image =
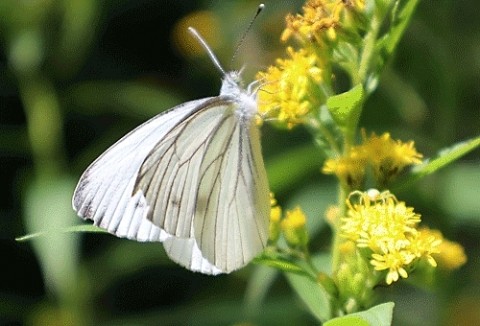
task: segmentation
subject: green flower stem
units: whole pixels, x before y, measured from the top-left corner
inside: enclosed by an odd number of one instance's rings
[[[346,215],[346,198],[347,194],[346,190],[341,187],[339,187],[338,195],[339,211],[337,216],[333,225],[333,232],[332,255],[332,269],[333,275],[335,275],[340,266],[342,259],[340,251],[340,246],[343,240],[340,234],[341,217]]]
[[[335,154],[340,155],[341,151],[335,139],[335,136],[321,123],[320,123],[318,119],[313,119],[313,118],[308,120],[308,125],[311,130],[315,140],[322,139],[326,140],[326,143],[327,141],[329,147]]]
[[[27,121],[28,134],[32,151],[35,170],[38,176],[56,176],[63,168],[65,164],[64,160],[63,151],[62,119],[59,105],[57,95],[52,84],[47,80],[38,76],[24,76],[19,81],[20,94],[24,105]]]
[[[365,85],[366,79],[368,75],[372,59],[376,51],[374,51],[381,23],[378,15],[374,15],[371,20],[369,32],[365,35],[363,50],[361,55],[357,73],[352,76],[353,85],[357,85],[360,84]],[[342,261],[340,250],[340,246],[342,242],[342,238],[340,234],[341,216],[345,216],[346,212],[346,207],[345,202],[347,194],[347,190],[339,187],[338,199],[339,213],[333,227],[332,260],[332,269],[334,273],[337,271]],[[355,123],[349,124],[347,130],[344,131],[344,144],[343,151],[345,155],[347,153],[353,145],[358,125],[358,119]],[[363,101],[357,105],[363,106]],[[359,112],[363,112],[361,108]]]
[[[368,74],[372,58],[375,52],[374,51],[381,23],[380,19],[377,15],[373,15],[372,19],[370,23],[370,30],[366,35],[364,39],[364,43],[363,50],[361,54],[360,61],[358,68],[358,73],[353,77],[353,85],[356,85],[360,83],[364,86]]]

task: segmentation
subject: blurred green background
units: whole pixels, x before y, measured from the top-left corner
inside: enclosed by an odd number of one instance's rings
[[[233,274],[213,277],[192,273],[170,262],[165,255],[161,244],[142,244],[103,234],[62,233],[58,230],[81,223],[72,210],[70,201],[77,180],[91,161],[126,132],[163,110],[187,100],[218,94],[221,77],[207,57],[198,54],[195,41],[185,35],[185,25],[197,26],[228,70],[246,66],[245,80],[250,81],[256,72],[270,65],[284,50],[278,39],[283,28],[285,13],[298,11],[304,1],[265,1],[266,7],[232,61],[233,52],[258,5],[255,1],[57,0],[0,0],[0,179],[3,185],[0,200],[0,256],[3,260],[0,276],[0,325],[80,325],[84,324],[125,325],[316,325],[315,320],[292,291],[282,275],[265,267],[251,265]],[[362,124],[368,131],[391,132],[394,138],[416,141],[417,149],[428,157],[455,142],[477,136],[480,128],[480,3],[473,1],[434,0],[421,2],[414,19],[374,94],[367,102]],[[420,289],[405,281],[382,290],[378,301],[392,300],[396,302],[395,325],[480,325],[480,160],[478,150],[396,196],[422,214],[423,221],[465,247],[469,261],[462,269],[449,274],[439,274]],[[330,234],[323,220],[323,212],[337,198],[334,180],[319,173],[323,156],[315,149],[307,132],[300,127],[288,133],[266,125],[262,130],[265,159],[272,189],[283,207],[302,206],[308,215],[314,251],[328,248]],[[47,235],[28,242],[15,242],[14,237],[50,229]]]

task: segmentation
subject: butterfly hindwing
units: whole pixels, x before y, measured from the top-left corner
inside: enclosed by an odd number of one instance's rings
[[[229,272],[242,267],[262,250],[265,246],[268,238],[269,194],[265,170],[261,154],[259,132],[253,121],[241,119],[230,125],[226,123],[222,126],[223,129],[213,136],[207,149],[201,167],[201,176],[194,222],[195,236],[203,256],[222,270]],[[239,118],[233,114],[232,120]]]

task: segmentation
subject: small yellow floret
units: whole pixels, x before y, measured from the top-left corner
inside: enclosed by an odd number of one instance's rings
[[[271,208],[270,212],[269,233],[269,240],[271,243],[275,243],[279,238],[280,234],[280,223],[282,214],[282,210],[280,206],[277,205],[277,202],[273,194],[274,193],[270,193]]]
[[[306,217],[303,211],[298,207],[294,208],[296,209],[287,212],[285,218],[282,220],[281,225],[285,239],[290,246],[295,247],[305,247],[308,242],[308,238],[306,228]]]

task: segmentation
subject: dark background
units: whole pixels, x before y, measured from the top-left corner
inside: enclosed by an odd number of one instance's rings
[[[235,59],[231,59],[236,46],[258,5],[257,1],[162,1],[146,0],[98,1],[93,0],[31,1],[2,0],[0,8],[0,178],[2,189],[0,200],[0,257],[3,261],[0,276],[0,324],[62,325],[66,324],[239,325],[268,325],[317,324],[281,276],[253,265],[227,276],[211,277],[190,272],[170,262],[159,244],[140,244],[104,234],[50,234],[36,241],[16,242],[15,237],[41,230],[79,223],[70,207],[70,200],[76,181],[89,163],[123,134],[159,112],[187,100],[218,94],[221,75],[206,57],[186,51],[196,41],[174,37],[182,19],[206,11],[214,20],[198,26],[226,69],[246,67],[245,80],[251,82],[255,73],[273,63],[284,51],[278,39],[284,27],[284,16],[301,8],[302,1],[266,1],[266,8],[242,44]],[[427,157],[456,142],[477,136],[480,130],[480,4],[474,1],[422,1],[395,57],[383,75],[377,90],[367,103],[361,125],[369,131],[390,132],[395,139],[415,140],[417,149]],[[461,270],[438,276],[431,285],[418,289],[405,282],[383,290],[379,301],[396,300],[395,325],[471,325],[480,323],[479,237],[480,233],[480,161],[478,150],[397,196],[422,215],[422,221],[465,246],[469,260]],[[332,179],[319,174],[322,159],[305,130],[281,131],[266,125],[263,129],[263,148],[271,186],[282,206],[291,207],[300,204],[308,214],[310,227],[315,228],[311,246],[319,250],[329,245],[329,232],[321,219],[327,206],[334,203],[336,190]],[[58,116],[41,116],[37,119],[61,128],[54,147],[61,150],[47,162],[36,160],[28,133],[32,113],[25,106],[30,78],[36,78],[39,86],[49,85],[58,102]],[[266,293],[255,293],[257,288],[266,289]]]

